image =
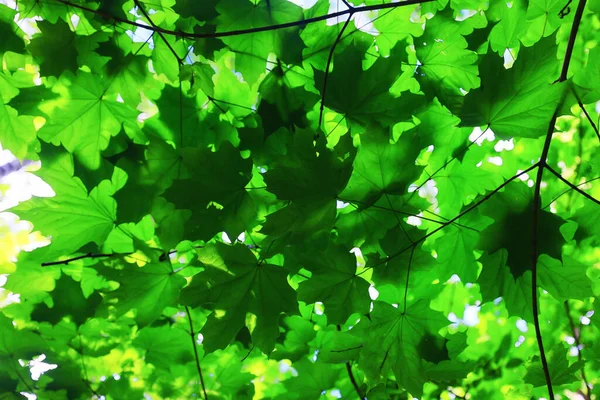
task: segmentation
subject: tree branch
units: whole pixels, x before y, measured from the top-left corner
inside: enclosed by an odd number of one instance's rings
[[[346,15],[354,13],[387,9],[400,7],[435,1],[436,0],[407,0],[402,2],[381,4],[357,7],[333,13],[291,22],[260,27],[229,31],[209,33],[188,33],[161,28],[157,26],[149,26],[108,14],[102,11],[94,9],[73,3],[67,0],[57,0],[57,2],[88,12],[93,13],[105,19],[122,23],[162,33],[184,38],[216,38],[249,34],[294,27],[303,27],[308,24]]]
[[[547,165],[546,168],[560,180],[566,184],[570,189],[575,191],[590,200],[598,205],[600,205],[600,200],[597,199],[585,192],[577,186],[573,184],[567,180],[558,172],[551,167]]]
[[[67,265],[72,262],[83,259],[92,258],[96,258],[115,257],[133,255],[133,251],[128,253],[103,253],[97,254],[89,253],[59,261],[45,262],[40,265],[43,267],[59,265]]]
[[[197,370],[201,387],[204,395],[204,400],[208,400],[208,398],[201,368],[200,363],[199,357],[196,344],[195,329],[194,331],[193,323],[190,311],[188,306],[185,306],[185,310],[188,318],[190,330],[190,335],[192,342]]]

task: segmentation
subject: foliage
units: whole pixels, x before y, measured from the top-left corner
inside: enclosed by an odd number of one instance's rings
[[[389,1],[187,0],[47,1],[19,0],[0,3],[0,143],[17,157],[0,169],[1,196],[24,190],[0,221],[0,272],[5,277],[0,302],[0,398],[11,399],[28,392],[42,399],[306,399],[329,398],[407,399],[524,399],[560,396],[591,399],[600,387],[598,296],[600,292],[599,77],[600,6],[597,0],[514,1],[457,0]]]

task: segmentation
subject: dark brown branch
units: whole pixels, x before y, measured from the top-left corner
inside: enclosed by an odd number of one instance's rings
[[[532,275],[531,293],[532,299],[532,310],[536,337],[541,361],[550,400],[554,399],[554,394],[547,360],[544,348],[539,319],[538,291],[537,284],[537,261],[539,253],[539,216],[541,208],[541,187],[544,169],[553,170],[547,165],[547,160],[556,121],[561,106],[565,96],[558,105],[550,121],[539,163],[534,190],[533,211],[532,259],[531,261]],[[562,82],[566,81],[571,58],[579,26],[585,6],[587,0],[580,0],[574,18],[560,75],[556,82]]]
[[[465,146],[449,160],[447,161],[440,167],[430,175],[426,180],[415,189],[408,200],[409,202],[429,180],[433,179],[434,176],[463,154],[484,135],[485,135],[489,128],[489,125],[475,140],[471,141]],[[423,171],[426,172],[428,171]]]
[[[389,3],[357,7],[329,14],[286,23],[272,25],[260,27],[237,30],[211,33],[190,33],[175,31],[167,29],[145,25],[126,19],[111,15],[102,11],[76,4],[66,0],[57,0],[57,2],[85,11],[93,13],[108,20],[115,21],[153,31],[185,38],[215,38],[242,35],[294,27],[303,27],[308,24],[359,12],[380,10],[394,8],[430,2],[435,0],[408,0],[396,3]]]
[[[579,361],[582,361],[582,358],[580,346],[581,345],[580,338],[580,332],[575,325],[571,315],[571,312],[568,300],[564,302],[565,313],[566,313],[573,337],[578,350],[577,355]],[[583,394],[586,400],[591,400],[590,387],[587,378],[585,374],[585,365],[581,371],[582,380],[586,388],[586,392]]]
[[[333,58],[336,46],[337,46],[352,17],[352,12],[349,16],[345,22],[342,28],[338,34],[330,50],[325,69],[324,76],[322,92],[318,124],[317,129],[321,129],[322,120],[323,116],[328,77],[329,77],[329,72]]]
[[[567,180],[558,172],[551,167],[547,165],[546,168],[560,180],[566,184],[570,189],[575,191],[588,199],[593,202],[599,205],[600,205],[600,200],[597,199],[585,192],[577,186],[573,184]]]
[[[188,318],[190,330],[190,335],[192,342],[194,353],[196,366],[197,370],[202,391],[204,396],[204,400],[208,400],[208,398],[201,368],[200,363],[199,357],[197,349],[195,332],[191,315],[190,311],[188,306],[185,306],[185,310]]]

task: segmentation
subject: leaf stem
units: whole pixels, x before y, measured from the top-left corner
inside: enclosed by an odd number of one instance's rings
[[[196,366],[200,382],[204,397],[204,400],[208,400],[208,398],[201,368],[200,363],[199,357],[196,344],[195,330],[194,329],[193,322],[190,311],[188,306],[185,306],[185,310],[188,318],[190,330],[190,335],[192,342],[194,353]]]

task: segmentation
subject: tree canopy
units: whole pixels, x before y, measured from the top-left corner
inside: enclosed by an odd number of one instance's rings
[[[593,399],[600,395],[600,308],[595,296],[600,295],[600,0],[581,0],[218,0],[4,0],[0,4],[0,211],[0,352],[0,399],[300,399]]]

